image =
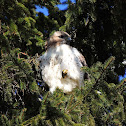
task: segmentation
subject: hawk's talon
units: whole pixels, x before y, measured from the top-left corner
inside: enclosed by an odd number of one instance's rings
[[[62,77],[65,78],[66,78],[68,71],[69,70],[65,69],[62,71]]]

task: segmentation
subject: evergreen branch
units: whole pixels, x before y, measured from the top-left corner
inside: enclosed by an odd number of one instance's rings
[[[63,101],[59,103],[57,103],[56,107],[62,103],[63,103]]]
[[[80,104],[81,104],[82,101],[80,101],[75,105],[69,110],[68,111],[69,114],[74,108]]]
[[[103,75],[105,71],[112,62],[113,61],[116,59],[113,57],[110,58],[110,59],[104,68],[103,70],[102,68],[102,71],[99,77],[96,81],[94,85],[93,86],[95,89],[95,85],[96,87],[100,79]]]
[[[42,102],[45,104],[48,96],[49,94],[49,92],[48,92],[44,101]]]
[[[18,58],[20,58],[20,54],[22,54],[26,56],[30,56],[26,53],[20,52],[18,54]]]
[[[69,109],[71,107],[72,101],[74,97],[73,93],[70,100],[70,101],[68,105]]]
[[[1,19],[0,21],[0,35],[2,30],[1,27]]]
[[[97,86],[100,79],[103,75],[105,71],[108,67],[115,59],[115,57],[111,57],[110,59],[104,68],[103,70],[102,68],[102,71],[100,75],[93,86],[92,87],[89,91],[84,97],[84,99],[88,96],[90,92],[92,92],[95,87]]]
[[[120,84],[120,85],[117,86],[116,89],[120,89],[120,86],[121,88],[123,84],[126,83],[126,78],[124,79],[123,80]]]
[[[70,106],[74,97],[73,93],[72,95],[73,95],[70,100]]]
[[[31,124],[33,120],[38,119],[38,120],[41,119],[42,119],[42,120],[46,118],[46,116],[42,116],[42,118],[40,114],[37,115],[25,121],[21,124],[18,126],[27,126]]]
[[[27,75],[25,71],[16,60],[11,54],[9,54],[12,59],[12,60],[19,68],[19,69],[23,70],[26,75]]]

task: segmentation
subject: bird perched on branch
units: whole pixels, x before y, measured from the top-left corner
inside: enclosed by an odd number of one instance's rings
[[[70,46],[69,43],[71,39],[69,34],[65,32],[61,31],[57,31],[51,36],[50,36],[46,43],[46,47],[47,49],[45,53],[41,56],[39,57],[41,73],[43,81],[49,86],[49,90],[53,93],[54,92],[56,88],[62,89],[64,93],[66,93],[71,92],[74,88],[83,86],[84,76],[85,72],[81,69],[83,66],[87,66],[86,61],[83,55],[75,48]]]

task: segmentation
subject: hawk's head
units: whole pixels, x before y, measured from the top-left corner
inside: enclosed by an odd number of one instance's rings
[[[51,36],[50,37],[47,41],[45,45],[47,49],[51,47],[52,46],[54,46],[62,44],[69,44],[69,43],[71,39],[70,35],[66,32],[62,31],[55,31],[57,32],[53,32],[55,33]]]

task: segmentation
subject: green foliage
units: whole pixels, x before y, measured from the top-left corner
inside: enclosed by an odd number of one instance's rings
[[[38,105],[39,107],[39,101],[38,103],[37,98],[39,95],[39,91],[38,87],[33,70],[32,69],[32,63],[31,65],[32,60],[27,56],[27,58],[20,58],[20,53],[21,53],[19,49],[15,49],[10,51],[10,54],[7,54],[3,53],[2,55],[2,59],[0,59],[1,64],[0,71],[0,98],[1,96],[0,103],[1,104],[0,111],[1,111],[3,115],[1,115],[2,122],[1,122],[4,126],[4,124],[9,125],[19,124],[22,122],[23,118],[23,112],[25,112],[26,110],[24,107],[27,107],[27,113],[28,112],[30,112],[30,108],[34,108],[34,104],[30,104],[33,105],[28,107],[27,103],[25,102],[30,100],[31,102],[36,101],[36,106]],[[8,113],[7,116],[3,114]],[[22,110],[22,111],[19,110],[23,109]],[[9,120],[10,119],[12,120]]]
[[[92,126],[96,124],[99,125],[121,125],[122,123],[125,119],[124,102],[124,98],[122,94],[123,91],[124,93],[125,87],[123,86],[124,82],[124,81],[119,84],[109,83],[108,84],[105,80],[106,76],[105,75],[109,73],[110,70],[114,60],[114,57],[111,57],[103,64],[99,62],[95,64],[89,69],[89,68],[85,68],[85,70],[88,69],[87,70],[90,75],[90,82],[85,81],[85,86],[80,89],[76,88],[74,91],[69,94],[64,94],[61,90],[57,89],[52,95],[50,92],[43,92],[43,99],[39,102],[41,102],[41,106],[38,114],[26,120],[24,119],[22,115],[24,115],[24,110],[27,111],[26,109],[22,110],[15,120],[17,120],[17,122],[13,122],[14,119],[8,120],[8,119],[5,115],[1,116],[4,121],[4,123],[3,124],[8,122],[12,122],[16,124],[20,124],[21,126],[32,125],[32,126],[37,125],[76,125],[74,126],[92,125]]]
[[[0,8],[0,125],[5,126],[14,126],[18,125],[23,126],[30,125],[35,126],[39,125],[50,126],[63,126],[67,125],[80,126],[90,125],[92,126],[97,125],[101,126],[108,125],[126,125],[126,91],[125,87],[126,83],[126,79],[124,79],[118,84],[118,74],[123,74],[125,66],[121,63],[126,58],[126,43],[125,29],[126,25],[125,20],[126,20],[125,9],[126,2],[122,0],[118,1],[109,1],[101,0],[103,1],[89,0],[77,0],[75,4],[68,0],[69,5],[68,10],[61,11],[54,5],[60,4],[59,0],[51,0],[41,1],[35,0],[31,1],[27,0],[13,0],[9,1],[5,0],[1,0],[0,3],[1,7]],[[91,67],[84,67],[81,69],[85,71],[90,75],[90,80],[84,80],[84,86],[79,89],[74,89],[74,91],[69,94],[64,94],[61,90],[57,89],[53,94],[44,90],[42,86],[44,84],[42,81],[39,69],[39,64],[37,60],[39,54],[43,53],[45,51],[44,44],[50,34],[57,30],[62,30],[71,33],[72,39],[71,45],[79,49],[86,59],[88,64]],[[49,17],[35,11],[35,5],[42,7],[44,6],[48,8],[49,12]]]

